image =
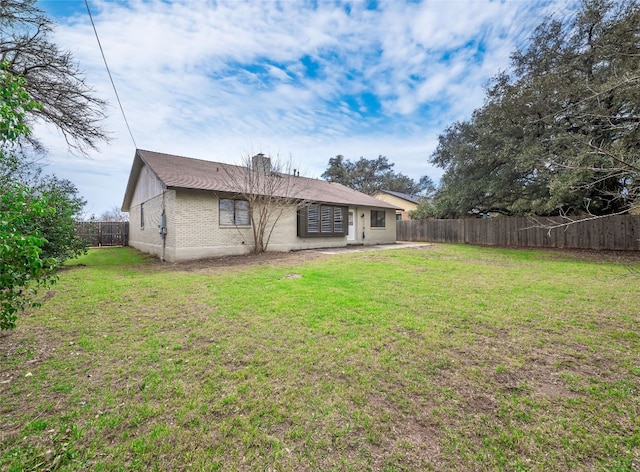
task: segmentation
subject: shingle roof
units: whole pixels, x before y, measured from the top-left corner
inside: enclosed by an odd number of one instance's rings
[[[420,204],[420,197],[417,196],[404,193],[387,190],[380,190],[380,192],[386,193],[416,204]]]
[[[242,182],[242,178],[232,178],[247,172],[253,172],[244,167],[144,150],[137,150],[134,159],[122,207],[124,211],[128,211],[133,195],[134,188],[143,165],[147,165],[150,169],[167,188],[179,188],[205,190],[234,193],[241,193],[242,189],[238,186],[237,182]],[[334,182],[287,175],[291,179],[295,179],[295,194],[289,196],[314,202],[396,209],[394,205],[382,201]]]

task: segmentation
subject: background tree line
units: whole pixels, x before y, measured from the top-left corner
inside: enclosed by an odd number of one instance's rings
[[[527,47],[512,54],[510,71],[498,74],[488,85],[484,105],[475,110],[470,119],[453,123],[440,135],[438,146],[429,161],[445,170],[434,200],[424,202],[419,209],[420,216],[459,217],[472,212],[496,212],[507,215],[606,215],[638,210],[640,159],[640,37],[640,11],[637,1],[585,0],[573,20],[549,18],[536,29]]]
[[[425,175],[416,181],[401,173],[393,171],[394,164],[388,161],[387,157],[381,156],[375,159],[366,159],[362,157],[356,161],[350,161],[341,154],[329,159],[327,168],[322,175],[324,179],[339,183],[353,189],[370,195],[379,190],[386,190],[418,196],[430,196],[435,190],[435,186],[430,177]]]

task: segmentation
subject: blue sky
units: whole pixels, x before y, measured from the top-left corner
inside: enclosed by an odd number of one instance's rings
[[[536,26],[549,14],[561,18],[574,15],[577,4],[575,0],[480,0],[309,2],[290,0],[278,2],[262,1],[146,0],[124,1],[89,0],[89,4],[107,59],[138,148],[230,163],[240,163],[243,157],[260,151],[292,162],[307,177],[320,177],[330,158],[340,153],[350,160],[387,156],[396,170],[416,179],[425,174],[437,181],[442,172],[427,163],[441,132],[455,120],[466,119],[483,101],[483,88],[492,76],[509,67],[509,57],[516,46],[524,46]],[[33,130],[49,149],[48,171],[73,181],[87,201],[86,215],[102,213],[121,204],[135,149],[117,105],[83,0],[42,0],[38,3],[58,25],[53,40],[72,52],[97,95],[111,103],[104,125],[112,139],[86,158],[70,155],[58,131],[40,124]]]

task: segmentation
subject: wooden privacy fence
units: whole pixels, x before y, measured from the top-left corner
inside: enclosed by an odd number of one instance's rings
[[[568,221],[560,217],[540,218],[536,221],[530,218],[505,218],[408,221],[397,221],[397,241],[414,241],[452,243],[463,243],[481,245],[515,247],[552,248],[610,250],[621,250],[636,251],[640,250],[640,216],[628,215],[617,215],[595,219],[589,219],[562,227],[551,229],[547,228],[556,224],[564,223]]]
[[[105,246],[128,246],[129,222],[90,221],[76,222],[76,232],[78,236],[88,241],[90,246],[94,247]]]

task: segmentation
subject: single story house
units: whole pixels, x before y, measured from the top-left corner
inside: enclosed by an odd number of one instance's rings
[[[374,192],[372,196],[377,199],[384,201],[397,207],[395,218],[400,221],[406,221],[411,219],[409,212],[416,210],[420,201],[421,197],[404,193],[385,190],[379,190]]]
[[[257,211],[264,200],[247,198],[253,192],[246,182],[255,184],[256,195],[270,187],[259,182],[276,182],[272,197],[282,205],[277,219],[273,220],[267,250],[284,252],[301,249],[339,247],[353,244],[366,245],[396,243],[395,206],[333,182],[301,177],[294,172],[285,174],[273,172],[269,158],[261,154],[253,157],[253,166],[239,166],[143,150],[136,150],[121,210],[129,213],[129,245],[170,262],[248,253],[253,251],[254,245],[250,211]]]

